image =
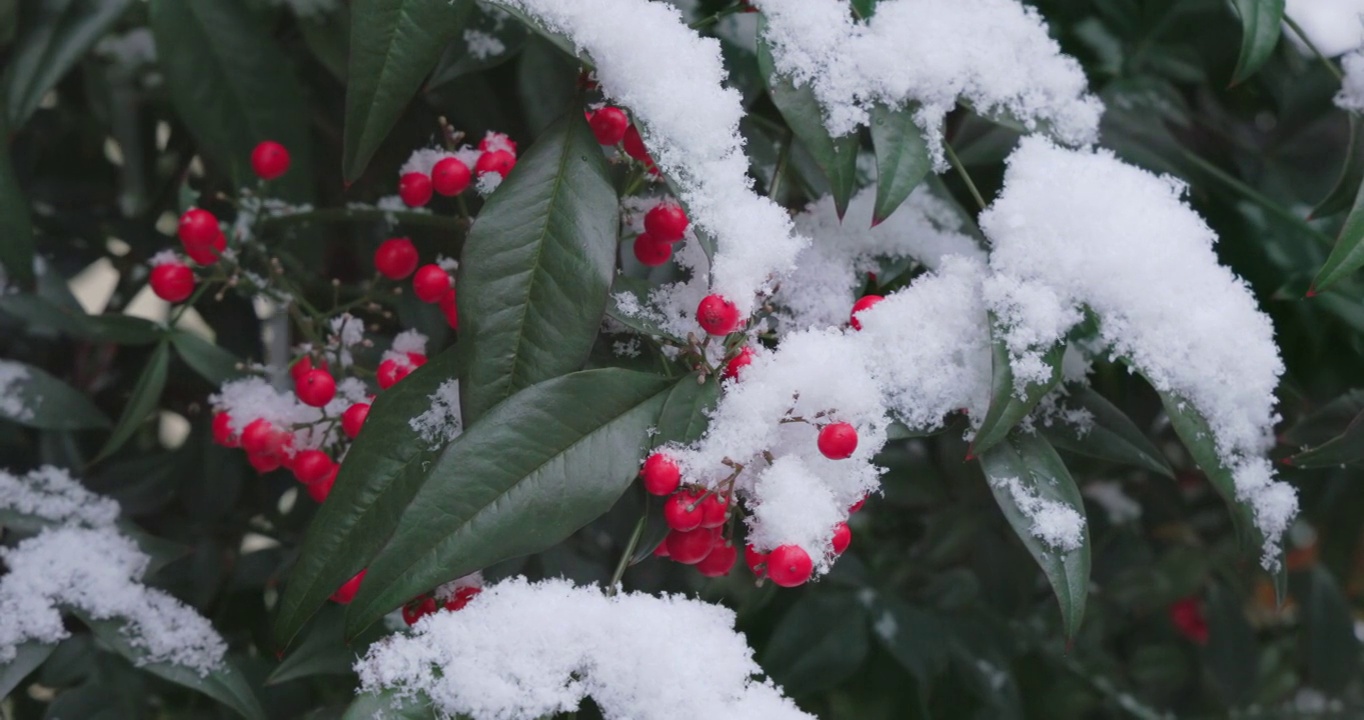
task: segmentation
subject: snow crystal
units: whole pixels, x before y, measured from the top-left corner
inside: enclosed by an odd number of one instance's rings
[[[1344,74],[1341,91],[1335,96],[1335,104],[1340,108],[1358,113],[1364,112],[1364,52],[1355,52],[1343,57],[1341,61]]]
[[[119,513],[118,502],[91,492],[70,476],[66,470],[52,466],[43,466],[21,476],[0,470],[0,510],[6,510],[60,524],[99,527],[112,526]]]
[[[1364,0],[1287,0],[1284,14],[1297,23],[1314,46],[1328,57],[1334,57],[1358,48],[1364,45]],[[1282,33],[1306,55],[1311,53],[1294,32],[1285,25]]]
[[[281,392],[263,378],[252,377],[227,382],[209,400],[216,411],[227,412],[230,417],[229,425],[234,433],[239,433],[248,425],[258,419],[264,419],[278,429],[292,430],[292,444],[285,448],[289,454],[306,449],[315,449],[339,444],[341,436],[338,422],[322,422],[327,419],[337,419],[351,404],[368,402],[369,392],[363,381],[356,378],[346,378],[337,383],[337,394],[325,407],[318,408],[303,404],[293,392]]]
[[[483,588],[485,582],[481,572],[475,572],[438,586],[433,593],[438,602],[443,603],[455,597],[458,590],[466,588]]]
[[[1084,496],[1092,500],[1104,509],[1110,523],[1117,525],[1134,521],[1140,518],[1142,514],[1142,508],[1140,504],[1125,493],[1122,484],[1117,481],[1096,481],[1090,483],[1083,488],[1082,492]]]
[[[475,29],[466,29],[463,34],[463,39],[469,54],[479,60],[484,60],[501,55],[507,50],[505,44],[495,36]]]
[[[455,157],[454,154],[440,148],[419,148],[413,152],[400,168],[399,172],[400,176],[412,173],[418,173],[426,175],[430,175],[435,165],[442,160],[449,157]]]
[[[395,336],[389,349],[382,355],[382,360],[391,360],[403,366],[412,367],[415,366],[408,354],[425,355],[428,337],[413,328],[402,332]]]
[[[624,340],[613,342],[612,349],[613,354],[619,357],[635,358],[640,356],[640,342],[638,337],[632,337]]]
[[[348,313],[343,313],[332,318],[329,322],[331,335],[328,339],[328,359],[335,361],[339,367],[343,368],[353,364],[353,356],[350,349],[364,342],[364,325],[362,321]]]
[[[149,259],[148,266],[154,268],[164,265],[171,264],[182,264],[185,262],[176,251],[172,249],[165,249],[158,252]]]
[[[1041,497],[1037,492],[1027,487],[1017,478],[1002,478],[993,482],[993,486],[1007,489],[1014,503],[1031,522],[1029,532],[1036,538],[1057,551],[1067,552],[1079,549],[1082,545],[1085,526],[1084,518],[1074,509],[1061,502]]]
[[[479,195],[486,197],[492,194],[501,184],[504,180],[503,176],[496,172],[484,172],[478,176],[474,186]]]
[[[430,698],[439,714],[464,715],[476,720],[527,720],[574,710],[590,695],[608,720],[691,720],[695,718],[742,718],[746,720],[783,720],[812,717],[798,710],[771,682],[753,679],[761,672],[743,636],[734,631],[735,614],[728,609],[679,596],[605,595],[597,587],[576,587],[563,579],[534,583],[518,578],[487,588],[460,611],[439,611],[422,619],[409,635],[392,635],[374,644],[356,667],[364,692],[392,688],[405,695],[419,693]]]
[[[822,477],[813,472],[799,455],[786,455],[779,458],[759,476],[753,490],[754,502],[750,503],[748,543],[763,552],[793,542],[807,549],[830,548],[825,554],[832,554],[830,545],[835,524],[846,520],[849,504],[838,502]],[[828,556],[824,562],[831,562],[833,558]],[[818,559],[818,554],[811,553],[812,558]]]
[[[34,409],[26,405],[20,393],[20,386],[25,385],[30,376],[27,368],[22,363],[0,360],[0,416],[22,421],[29,420],[34,417]]]
[[[459,403],[460,397],[458,380],[452,379],[443,382],[429,398],[431,408],[409,420],[409,425],[433,451],[453,440],[462,430],[462,417]]]

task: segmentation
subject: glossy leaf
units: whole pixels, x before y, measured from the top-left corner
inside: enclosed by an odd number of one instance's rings
[[[245,372],[239,367],[240,361],[228,351],[219,346],[191,333],[176,330],[170,335],[170,339],[181,359],[207,381],[216,386],[243,376]]]
[[[132,390],[124,411],[109,438],[97,456],[96,461],[107,457],[115,452],[127,442],[158,405],[167,380],[169,361],[169,346],[167,342],[162,342],[153,350],[152,354]]]
[[[464,244],[459,272],[461,348],[467,355],[462,377],[464,420],[473,425],[489,409],[521,389],[580,368],[589,355],[607,305],[616,260],[619,202],[604,156],[580,112],[570,112],[549,128],[531,147],[485,205]]]
[[[970,452],[974,456],[985,452],[1004,439],[1025,416],[1032,411],[1043,397],[1060,383],[1061,375],[1061,360],[1066,347],[1064,343],[1058,343],[1043,356],[1043,360],[1051,369],[1051,377],[1044,383],[1029,383],[1025,387],[1021,398],[1017,392],[1008,349],[1003,340],[998,337],[999,330],[992,322],[992,333],[997,336],[993,343],[991,404],[972,442]]]
[[[873,227],[888,218],[916,188],[931,169],[931,160],[922,130],[914,120],[915,105],[894,109],[878,104],[872,111],[871,136],[877,164],[877,190],[872,219]]]
[[[0,311],[30,324],[47,326],[73,337],[94,342],[105,342],[123,345],[142,345],[154,343],[162,339],[163,333],[157,325],[143,318],[119,314],[89,315],[73,299],[71,304],[61,303],[40,295],[14,294],[0,296]]]
[[[24,31],[9,60],[4,79],[5,106],[10,125],[15,128],[21,127],[38,107],[45,94],[54,88],[57,84],[133,4],[132,0],[41,0],[28,6],[37,11],[24,20]]]
[[[688,444],[700,438],[708,427],[709,417],[718,401],[720,393],[720,384],[715,377],[704,383],[698,383],[693,375],[686,375],[675,384],[664,402],[658,421],[658,432],[652,439],[652,445],[657,446],[673,442]]]
[[[302,678],[330,675],[352,675],[355,657],[363,655],[370,642],[377,638],[378,633],[359,642],[347,643],[344,634],[345,610],[340,605],[329,605],[318,612],[310,626],[304,633],[301,640],[266,680],[266,685],[275,685]]]
[[[464,32],[455,34],[442,53],[426,84],[426,92],[432,92],[462,76],[494,67],[514,58],[525,43],[528,32],[522,23],[508,21],[504,15],[487,11],[481,6],[474,4],[463,25]],[[494,47],[491,40],[501,44],[501,50],[493,52]],[[479,47],[474,47],[470,41],[476,42]]]
[[[1284,0],[1233,0],[1232,4],[1240,18],[1242,30],[1242,42],[1231,84],[1236,85],[1253,75],[1270,57],[1278,43],[1284,16]]]
[[[1364,185],[1360,185],[1351,207],[1329,256],[1315,277],[1308,292],[1309,296],[1322,291],[1364,266]]]
[[[1296,467],[1309,468],[1334,467],[1364,461],[1364,412],[1360,412],[1349,423],[1340,434],[1316,446],[1301,452],[1288,459],[1288,463]]]
[[[343,150],[343,176],[348,183],[357,179],[437,62],[446,43],[458,36],[474,5],[471,0],[357,0],[350,5],[351,32]]]
[[[34,237],[28,202],[15,174],[10,153],[9,128],[4,118],[0,116],[0,263],[7,275],[26,287],[34,282]]]
[[[429,398],[443,382],[458,376],[458,349],[451,348],[430,359],[425,365],[376,397],[362,429],[349,451],[331,493],[311,522],[280,602],[275,627],[275,640],[280,648],[287,646],[308,620],[337,588],[367,565],[388,540],[405,508],[410,504],[440,452],[411,428],[410,420],[431,408]]]
[[[20,363],[0,361],[0,365],[21,366],[25,377],[7,386],[8,402],[0,403],[0,418],[26,426],[50,430],[74,430],[109,427],[111,423],[107,416],[82,393],[37,367]]]
[[[845,591],[824,592],[812,591],[801,596],[779,621],[761,656],[761,665],[777,684],[796,696],[828,689],[856,673],[867,655],[870,644],[867,609],[854,593]]]
[[[1080,548],[1062,552],[1044,543],[1031,532],[1033,521],[1016,503],[1010,489],[1001,482],[1014,477],[1024,487],[1042,499],[1062,503],[1084,517],[1084,504],[1078,488],[1061,459],[1047,442],[1038,435],[1016,433],[980,456],[980,462],[996,500],[1013,530],[1042,569],[1059,601],[1064,631],[1068,639],[1075,636],[1085,611],[1090,573],[1091,537],[1087,522]]]
[[[1364,390],[1354,389],[1345,392],[1299,418],[1295,424],[1284,433],[1284,443],[1306,446],[1322,444],[1340,434],[1360,413],[1364,412]]]
[[[1077,385],[1068,389],[1067,396],[1061,401],[1065,408],[1087,412],[1092,420],[1084,429],[1060,420],[1041,429],[1042,434],[1057,448],[1089,457],[1143,468],[1170,478],[1174,478],[1174,473],[1164,455],[1142,432],[1124,412],[1097,392],[1086,386]]]
[[[447,581],[506,559],[538,552],[556,544],[612,507],[634,478],[671,386],[663,377],[609,368],[574,373],[532,386],[500,404],[451,443],[430,470],[429,477],[401,517],[389,543],[372,563],[348,614],[348,633],[356,634],[411,597]]]
[[[1349,123],[1349,141],[1341,171],[1330,192],[1313,208],[1310,217],[1317,218],[1329,216],[1350,208],[1364,179],[1364,120],[1357,114],[1351,111],[1348,115]]]
[[[32,642],[20,643],[16,648],[16,654],[14,658],[0,666],[0,698],[8,697],[31,672],[37,668],[52,655],[57,645]]]

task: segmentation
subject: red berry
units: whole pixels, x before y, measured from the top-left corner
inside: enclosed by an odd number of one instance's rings
[[[604,145],[616,145],[622,141],[630,124],[629,119],[623,111],[615,107],[607,106],[600,109],[589,118],[589,125],[599,144]]]
[[[435,264],[427,264],[418,269],[413,279],[413,291],[419,300],[426,303],[437,303],[447,294],[451,287],[450,277],[445,269]]]
[[[733,303],[719,295],[712,294],[707,296],[699,303],[696,315],[698,323],[708,333],[712,335],[726,335],[734,331],[739,326],[740,316],[738,309]]]
[[[834,553],[840,555],[848,548],[852,540],[852,534],[850,529],[846,522],[841,522],[835,525],[831,543]]]
[[[655,238],[646,232],[639,235],[634,242],[633,249],[636,259],[645,266],[654,267],[663,265],[670,259],[672,252],[672,247],[670,243]]]
[[[186,246],[199,246],[211,244],[219,234],[220,230],[217,219],[211,212],[198,208],[190,208],[180,218],[178,228],[178,235],[182,243]]]
[[[670,457],[661,453],[653,453],[645,460],[641,472],[642,481],[646,491],[654,495],[663,496],[669,495],[676,491],[680,483],[680,469],[674,460]]]
[[[214,415],[212,422],[212,433],[215,443],[221,446],[229,448],[234,448],[238,446],[240,441],[236,434],[231,427],[231,416],[225,412],[219,412]]]
[[[704,514],[701,505],[701,493],[697,491],[683,491],[674,494],[668,498],[663,507],[663,514],[666,524],[674,530],[682,532],[690,531],[699,528],[704,518]]]
[[[195,287],[196,279],[193,272],[188,266],[178,262],[160,264],[152,269],[149,282],[155,294],[162,299],[174,303],[182,302],[191,296]]]
[[[278,178],[286,173],[290,165],[290,156],[288,150],[281,144],[274,141],[267,140],[258,144],[251,153],[251,163],[254,171],[261,178],[268,181]]]
[[[696,564],[696,568],[703,576],[713,578],[728,575],[737,560],[737,549],[726,543],[721,542],[716,544],[705,558]]]
[[[481,588],[475,587],[463,587],[457,589],[454,595],[446,602],[445,609],[452,611],[457,611],[462,609],[475,597],[481,593]]]
[[[701,505],[703,516],[700,526],[707,528],[717,528],[723,526],[728,519],[729,505],[729,500],[718,493],[712,492],[702,500]]]
[[[665,540],[670,558],[679,563],[693,565],[705,559],[715,547],[716,531],[712,529],[699,528],[691,531],[673,531],[668,534]]]
[[[325,501],[333,487],[339,472],[340,465],[334,463],[331,470],[323,479],[311,484],[305,485],[305,489],[311,498],[319,504]]]
[[[515,158],[517,151],[517,143],[511,139],[508,135],[502,133],[488,132],[479,143],[479,150],[486,152],[503,151]]]
[[[749,347],[744,347],[738,354],[727,362],[723,371],[723,377],[729,379],[737,379],[742,368],[749,366],[752,362],[755,352]]]
[[[686,213],[677,203],[664,201],[646,213],[644,221],[646,232],[659,239],[670,242],[674,242],[682,239],[689,223]]]
[[[626,131],[622,140],[624,149],[627,155],[648,165],[652,165],[652,160],[645,146],[637,127],[631,125]]]
[[[444,196],[455,196],[465,191],[471,182],[471,171],[462,161],[453,157],[447,157],[436,163],[432,170],[431,177],[433,188],[436,192]]]
[[[303,377],[309,372],[315,369],[327,370],[329,366],[325,359],[319,359],[319,361],[315,366],[312,355],[304,355],[297,360],[290,368],[290,374],[292,379],[297,383],[301,382]]]
[[[374,262],[377,269],[381,274],[393,280],[400,280],[410,275],[416,270],[418,263],[418,253],[412,242],[406,238],[392,238],[382,242],[374,254]]]
[[[1168,611],[1171,621],[1182,635],[1196,644],[1204,645],[1208,642],[1210,634],[1208,624],[1201,605],[1197,597],[1190,596],[1176,601],[1169,606]]]
[[[298,397],[304,404],[314,407],[322,407],[328,404],[336,395],[336,384],[334,379],[327,370],[315,369],[304,374],[296,385],[295,390]]]
[[[452,288],[439,300],[439,307],[446,320],[448,325],[453,329],[458,329],[458,311],[456,301],[456,291]]]
[[[370,405],[366,403],[354,403],[342,413],[341,422],[343,431],[349,438],[354,439],[357,437],[365,421],[370,410]]]
[[[293,472],[296,478],[303,484],[310,484],[320,481],[330,474],[334,464],[330,457],[323,451],[315,449],[311,449],[298,452],[293,461]]]
[[[885,299],[878,295],[867,295],[857,300],[853,306],[850,317],[850,323],[855,330],[859,330],[863,327],[857,318],[858,314],[870,308]]]
[[[241,433],[240,442],[242,448],[249,454],[259,454],[271,452],[275,440],[276,430],[268,420],[260,418],[246,425]]]
[[[422,599],[414,600],[405,604],[402,608],[402,617],[404,621],[409,627],[416,624],[423,616],[435,610],[434,598],[428,597]],[[427,603],[430,603],[430,610],[427,609]]]
[[[399,186],[399,196],[408,207],[420,207],[425,205],[431,200],[433,192],[433,185],[431,177],[423,173],[414,172],[401,175]]]
[[[849,423],[841,422],[828,425],[821,429],[818,436],[817,444],[821,453],[829,459],[838,460],[845,459],[851,456],[856,449],[858,442],[857,430]]]
[[[388,389],[411,373],[413,369],[412,365],[398,363],[395,359],[381,361],[376,373],[378,383],[381,389]]]
[[[225,234],[219,231],[214,239],[208,244],[194,245],[184,244],[184,251],[196,263],[203,266],[208,266],[217,262],[227,246]]]
[[[751,545],[745,546],[745,561],[747,565],[756,577],[761,578],[765,576],[767,565],[769,558],[769,554],[759,552]]]
[[[427,362],[427,358],[425,354],[414,352],[407,352],[406,356],[411,366],[409,373],[413,369],[423,366]]]
[[[769,555],[766,569],[768,575],[778,587],[795,587],[804,583],[811,577],[813,570],[813,563],[807,552],[798,546],[790,545],[783,545],[773,550]]]
[[[857,513],[859,511],[863,508],[867,499],[864,495],[864,497],[852,505],[849,509],[849,514]]]
[[[367,570],[361,570],[358,574],[346,582],[336,591],[330,597],[331,600],[339,604],[348,604],[353,600],[359,589]]]
[[[490,172],[496,173],[504,178],[512,170],[516,163],[516,159],[514,155],[504,150],[494,150],[480,155],[476,162],[475,169],[476,174],[480,176]]]
[[[653,551],[653,556],[658,557],[665,558],[669,557],[666,543],[660,543]]]
[[[258,453],[254,454],[248,454],[248,461],[258,473],[263,474],[277,469],[282,465],[282,460],[281,456],[273,453]]]

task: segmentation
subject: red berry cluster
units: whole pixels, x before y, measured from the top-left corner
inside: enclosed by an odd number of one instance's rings
[[[647,150],[637,126],[633,125],[623,109],[608,105],[595,110],[584,111],[588,123],[599,144],[607,146],[620,146],[627,156],[641,163],[650,174],[657,175],[659,171],[653,159]]]
[[[504,134],[488,133],[478,146],[480,152],[471,171],[465,161],[457,157],[445,157],[435,163],[429,173],[416,171],[403,173],[399,180],[399,196],[408,207],[422,207],[429,203],[435,193],[448,197],[454,197],[467,190],[475,176],[481,177],[491,172],[505,178],[517,162],[516,143]]]
[[[413,243],[408,238],[391,238],[381,243],[374,256],[374,263],[380,274],[392,280],[402,280],[415,273],[412,283],[414,295],[423,302],[438,305],[450,328],[458,329],[458,315],[455,290],[452,279],[446,269],[439,264],[432,263],[419,267],[419,254]]]
[[[633,248],[635,256],[645,266],[661,266],[671,258],[674,244],[683,239],[689,224],[689,220],[684,210],[676,202],[665,200],[648,211],[645,215],[644,221],[645,231],[636,237]]]
[[[442,603],[433,593],[427,593],[404,604],[401,612],[404,622],[409,626],[415,625],[422,617],[434,613],[442,607],[447,610],[456,611],[463,609],[476,596],[481,593],[481,588],[469,586],[456,589],[452,595]]]

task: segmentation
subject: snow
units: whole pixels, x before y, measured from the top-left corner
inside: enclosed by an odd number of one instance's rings
[[[70,476],[66,470],[49,465],[40,467],[23,475],[15,475],[0,469],[0,509],[38,518],[58,524],[92,527],[111,527],[119,514],[119,506],[117,502],[91,492]]]
[[[24,400],[20,395],[19,388],[27,382],[30,376],[27,367],[20,363],[11,361],[0,360],[0,416],[22,421],[31,420],[34,416],[34,409],[25,405]]]
[[[1341,91],[1335,96],[1335,104],[1340,108],[1357,113],[1364,112],[1364,52],[1354,52],[1342,57],[1341,63],[1344,74]]]
[[[428,399],[431,405],[429,409],[409,420],[409,425],[433,451],[451,441],[462,432],[462,418],[459,402],[460,397],[458,379],[445,380]]]
[[[455,154],[440,148],[419,148],[413,152],[399,169],[399,177],[411,173],[418,173],[426,175],[430,175],[435,165],[442,160],[449,157],[456,157]],[[481,154],[478,150],[474,150],[476,154]],[[469,168],[473,167],[470,163]]]
[[[460,611],[439,611],[420,620],[410,635],[393,635],[374,644],[356,666],[364,692],[393,688],[405,695],[419,693],[431,700],[439,714],[468,716],[474,720],[529,720],[575,709],[590,695],[608,720],[691,720],[695,718],[742,718],[746,720],[781,720],[808,718],[770,682],[753,679],[761,672],[743,636],[734,630],[735,614],[728,609],[679,596],[653,596],[633,593],[608,596],[595,586],[577,587],[562,579],[531,583],[519,577],[487,588]]]
[[[363,381],[356,378],[346,378],[338,381],[336,395],[325,407],[317,408],[302,403],[294,393],[277,390],[265,378],[251,377],[225,383],[209,400],[215,411],[229,413],[231,420],[229,424],[234,433],[239,433],[248,425],[258,419],[265,419],[278,430],[292,429],[292,442],[285,450],[291,455],[301,450],[340,446],[342,436],[337,418],[352,404],[368,402],[369,392]]]
[[[485,172],[477,176],[475,183],[475,190],[481,196],[486,197],[492,194],[501,185],[505,178],[501,174],[494,172]]]
[[[1018,509],[1031,521],[1029,533],[1056,551],[1067,552],[1079,549],[1083,543],[1085,524],[1084,518],[1073,508],[1061,502],[1041,497],[1035,490],[1027,487],[1016,477],[994,480],[993,486],[1007,490]]]
[[[163,265],[172,264],[185,264],[185,260],[173,249],[165,249],[158,252],[151,257],[148,262],[148,267],[155,268]]]
[[[1300,26],[1314,46],[1328,57],[1334,57],[1358,48],[1364,45],[1364,0],[1287,0],[1284,13]],[[1305,54],[1311,52],[1285,23],[1283,34]]]
[[[463,39],[470,55],[479,60],[484,60],[501,55],[507,50],[505,44],[495,36],[475,29],[466,29],[463,34]]]

